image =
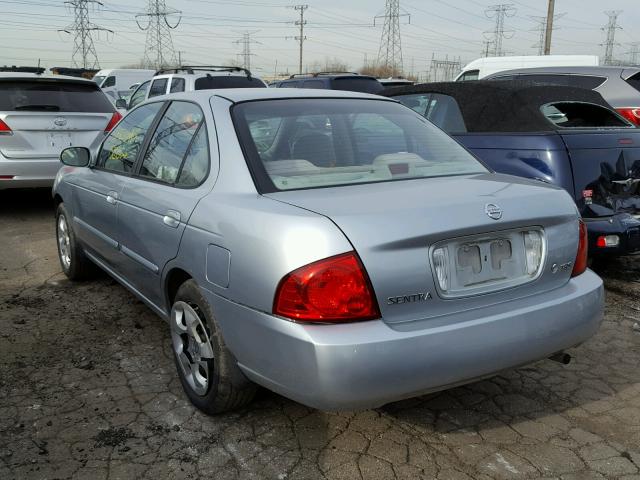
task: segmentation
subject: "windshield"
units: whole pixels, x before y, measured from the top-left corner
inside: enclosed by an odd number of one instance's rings
[[[233,110],[235,124],[259,190],[263,193],[285,190],[312,188],[446,176],[484,173],[488,170],[456,142],[429,122],[405,107],[394,102],[362,99],[338,99],[318,98],[260,101],[238,104]]]
[[[93,80],[96,84],[100,86],[106,77],[107,76],[95,76],[94,75]]]

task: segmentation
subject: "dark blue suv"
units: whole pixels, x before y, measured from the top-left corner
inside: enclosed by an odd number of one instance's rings
[[[365,93],[376,94],[380,93],[384,87],[376,78],[355,73],[335,72],[321,72],[310,74],[300,74],[292,75],[289,79],[272,82],[269,87],[276,88],[300,88],[323,89],[350,91]]]

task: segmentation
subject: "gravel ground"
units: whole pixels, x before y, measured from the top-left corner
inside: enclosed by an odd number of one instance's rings
[[[328,413],[312,410],[264,390],[247,410],[209,418],[192,407],[183,394],[174,369],[167,326],[123,288],[105,276],[89,283],[71,284],[61,275],[55,251],[53,212],[47,192],[0,192],[0,479],[106,478],[333,479],[498,479],[509,478],[600,479],[605,478],[640,479],[640,328],[634,326],[640,319],[640,260],[613,261],[600,271],[608,287],[605,324],[597,336],[572,352],[575,361],[567,367],[546,360],[488,380],[440,393],[361,412]]]

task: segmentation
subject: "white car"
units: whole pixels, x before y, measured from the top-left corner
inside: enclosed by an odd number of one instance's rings
[[[92,148],[100,144],[111,129],[121,119],[121,114],[116,111],[108,98],[93,81],[80,78],[57,75],[47,75],[24,72],[0,73],[0,189],[15,188],[50,187],[60,167],[59,156],[62,150],[71,146]]]
[[[240,67],[226,66],[183,66],[178,68],[161,70],[150,80],[141,84],[134,92],[128,101],[119,101],[115,104],[119,109],[123,108],[130,109],[148,99],[168,94],[202,90],[236,88],[267,88],[266,82],[257,77],[253,76],[249,70]]]

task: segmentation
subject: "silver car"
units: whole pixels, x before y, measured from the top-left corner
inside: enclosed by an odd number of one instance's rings
[[[493,375],[499,371],[554,356],[588,339],[598,330],[603,314],[603,287],[600,278],[586,268],[586,229],[566,191],[539,182],[493,173],[447,135],[420,116],[392,100],[360,93],[299,89],[232,89],[177,94],[147,102],[128,113],[98,149],[67,148],[53,191],[57,208],[57,242],[62,269],[71,280],[87,277],[95,264],[110,274],[169,323],[178,374],[190,401],[207,413],[217,413],[249,403],[258,384],[306,405],[327,410],[373,407]]]
[[[543,67],[508,70],[487,76],[485,80],[524,80],[583,88],[595,90],[624,117],[635,125],[640,126],[640,68],[628,66],[603,66],[575,67]]]
[[[10,188],[50,187],[60,166],[59,157],[61,151],[70,146],[98,147],[106,134],[121,117],[104,94],[93,81],[71,77],[44,75],[29,73],[0,73],[0,190]]]

